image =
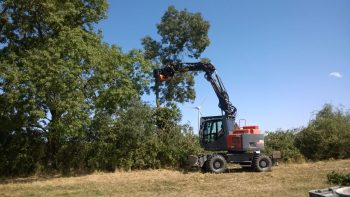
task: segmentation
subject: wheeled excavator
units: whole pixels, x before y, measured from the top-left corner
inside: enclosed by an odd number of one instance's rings
[[[273,164],[279,158],[278,153],[274,156],[268,156],[261,153],[264,148],[264,134],[260,133],[259,126],[239,126],[236,122],[236,117],[237,109],[231,102],[228,94],[223,84],[221,79],[217,73],[214,65],[210,63],[201,63],[203,62],[189,63],[174,62],[168,64],[163,68],[153,70],[154,78],[159,82],[171,79],[174,75],[189,72],[204,72],[205,79],[209,81],[219,101],[218,107],[223,111],[222,115],[218,116],[213,116],[201,117],[200,121],[199,136],[201,146],[207,151],[211,151],[211,153],[193,155],[189,155],[187,162],[189,166],[199,167],[209,172],[220,173],[224,172],[227,168],[227,163],[237,163],[243,168],[250,168],[260,172],[270,171]]]

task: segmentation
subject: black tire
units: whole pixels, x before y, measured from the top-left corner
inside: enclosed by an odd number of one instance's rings
[[[272,163],[271,159],[268,156],[264,155],[258,155],[254,156],[254,157],[252,166],[255,171],[260,172],[266,172],[271,171]]]
[[[227,163],[225,158],[221,155],[214,155],[206,162],[208,162],[207,167],[208,167],[208,171],[215,173],[221,173],[225,171],[227,167]]]

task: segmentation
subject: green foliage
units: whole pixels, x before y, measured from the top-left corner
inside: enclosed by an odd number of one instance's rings
[[[160,108],[154,109],[145,104],[138,101],[133,101],[130,107],[125,111],[119,114],[119,118],[115,121],[111,121],[110,124],[103,124],[108,127],[98,131],[96,139],[94,142],[95,146],[94,152],[95,156],[89,162],[94,168],[104,170],[113,171],[117,168],[130,169],[158,168],[168,166],[174,167],[179,165],[179,161],[187,156],[188,153],[195,152],[200,150],[197,138],[192,134],[191,129],[187,126],[179,126],[179,115],[178,111],[165,108]],[[157,128],[155,122],[162,121],[162,128]]]
[[[350,173],[342,173],[333,171],[327,174],[327,179],[329,183],[334,184],[340,185],[343,186],[350,186]]]
[[[350,158],[350,149],[348,148],[349,144],[350,134],[350,114],[345,112],[341,109],[335,109],[331,104],[326,104],[323,109],[318,112],[315,119],[311,120],[308,126],[300,131],[296,136],[295,145],[306,158],[313,160],[318,160],[334,158],[335,159],[341,159]]]
[[[160,129],[165,130],[170,129],[178,124],[176,123],[179,122],[181,119],[181,113],[179,109],[174,105],[172,105],[172,108],[162,107],[157,108],[157,109],[154,114],[154,119],[156,120],[156,124]]]
[[[109,144],[111,141],[114,147],[109,151],[114,151],[116,156],[114,167],[124,168],[125,169],[136,168],[159,167],[159,162],[156,158],[157,152],[154,152],[157,146],[157,137],[155,132],[155,126],[152,120],[153,112],[151,108],[144,104],[137,101],[135,101],[133,105],[126,111],[120,114],[120,118],[114,124],[111,128],[111,133],[101,133],[103,142]]]
[[[209,22],[203,19],[200,13],[191,13],[186,10],[180,11],[176,10],[175,6],[169,6],[167,10],[161,18],[161,22],[157,25],[158,33],[161,37],[161,41],[156,41],[147,35],[142,41],[146,51],[146,57],[149,59],[156,59],[160,62],[164,64],[170,61],[174,61],[178,60],[182,58],[181,56],[185,54],[192,58],[199,58],[201,54],[210,43],[208,36]]]
[[[77,28],[92,32],[93,24],[106,17],[106,12],[108,5],[105,0],[75,0],[69,1],[47,0],[17,1],[18,0],[4,0],[0,2],[0,11],[3,23],[4,24],[1,29],[0,43],[2,43],[13,50],[16,48],[27,49],[31,48],[35,45],[39,45],[51,38],[57,36],[57,34],[66,28],[72,29]]]
[[[294,145],[295,137],[295,133],[299,130],[288,130],[284,131],[282,130],[278,130],[274,132],[268,132],[266,137],[265,138],[265,150],[268,155],[272,154],[272,151],[276,150],[277,151],[281,151],[282,155],[282,161],[289,162],[303,161],[303,156],[300,152]]]
[[[158,33],[161,37],[162,51],[162,56],[160,57],[162,62],[170,60],[177,60],[181,54],[186,53],[190,57],[199,58],[201,54],[210,43],[208,36],[209,22],[204,20],[203,19],[200,13],[191,13],[186,10],[180,11],[176,10],[175,6],[169,6],[167,10],[162,17],[161,22],[157,25]]]
[[[39,133],[30,131],[25,132],[21,133],[7,133],[2,130],[0,133],[0,175],[2,176],[19,175],[23,176],[28,175],[34,172],[40,166],[40,162],[44,155],[44,150],[45,146],[44,141],[42,137]]]
[[[110,46],[101,42],[101,35],[94,32],[93,25],[106,16],[107,2],[103,0],[45,1],[24,1],[7,0],[0,2],[1,23],[5,22],[1,29],[0,68],[0,142],[1,158],[0,171],[5,173],[6,169],[9,174],[21,174],[33,172],[35,168],[57,170],[67,173],[91,167],[89,161],[95,156],[93,142],[96,138],[98,131],[109,132],[108,127],[102,123],[115,123],[120,113],[127,109],[132,98],[140,99],[141,94],[149,92],[149,80],[152,66],[144,57],[143,53],[138,50],[133,50],[125,55],[117,46]],[[114,158],[115,149],[111,149],[110,154]]]
[[[185,56],[198,59],[210,42],[208,36],[209,22],[203,19],[200,13],[191,13],[186,10],[179,11],[173,6],[169,6],[167,10],[161,18],[161,22],[157,25],[158,33],[161,37],[161,41],[156,41],[149,36],[143,37],[142,42],[145,52],[145,57],[158,65],[164,65],[174,61],[181,61]],[[167,102],[187,102],[195,99],[194,82],[194,78],[193,74],[187,73],[175,76],[170,80],[169,80],[164,83],[156,83],[153,89],[156,93],[157,101],[160,104]]]
[[[343,159],[350,158],[350,151],[348,147],[350,136],[350,114],[341,109],[335,109],[331,104],[325,104],[323,108],[316,115],[315,119],[311,120],[307,127],[303,129],[272,132],[267,135],[265,139],[266,146],[266,150],[269,154],[274,150],[279,150],[282,152],[283,160],[288,161],[298,161],[304,158],[312,160],[337,159]]]

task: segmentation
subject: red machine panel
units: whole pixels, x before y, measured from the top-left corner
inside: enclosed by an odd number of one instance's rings
[[[259,126],[244,126],[240,128],[238,128],[232,132],[232,131],[227,135],[226,142],[228,150],[233,150],[238,151],[243,150],[242,134],[260,134],[260,131]]]
[[[226,142],[228,149],[229,150],[241,150],[242,148],[242,141],[241,134],[233,134],[231,131],[231,133],[227,135]]]

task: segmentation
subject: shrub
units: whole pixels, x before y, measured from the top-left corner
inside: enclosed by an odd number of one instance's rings
[[[98,124],[96,138],[93,142],[93,149],[91,149],[88,163],[93,168],[101,170],[113,171],[118,168],[127,170],[132,169],[156,168],[165,167],[175,167],[179,166],[181,162],[188,154],[198,152],[200,147],[196,137],[192,134],[191,129],[188,125],[179,125],[181,114],[177,109],[163,108],[154,109],[139,101],[135,101],[128,109],[119,114],[117,120],[98,120],[103,124]]]
[[[1,136],[0,147],[0,176],[23,176],[30,175],[38,168],[42,165],[41,161],[44,156],[44,143],[42,139],[42,135],[35,131],[20,131],[17,133],[7,133],[6,136],[4,131]]]
[[[350,141],[350,117],[349,113],[347,113],[340,109],[335,109],[331,104],[326,104],[323,109],[318,112],[315,119],[310,121],[307,127],[301,130],[296,136],[295,145],[306,158],[313,160],[318,160],[334,158],[335,159],[341,159],[350,158],[350,150],[348,146]]]
[[[265,138],[265,152],[268,154],[272,154],[272,151],[276,150],[281,151],[282,155],[282,161],[289,162],[297,161],[301,161],[304,160],[303,156],[298,149],[294,146],[295,134],[298,130],[285,130],[287,131],[282,130],[278,130],[274,132],[268,132],[266,137]]]
[[[350,186],[350,173],[342,173],[333,171],[327,174],[327,176],[328,182],[332,184],[336,184],[344,186]]]
[[[58,167],[62,174],[67,175],[73,174],[76,173],[84,173],[89,170],[88,169],[86,164],[87,156],[89,149],[88,143],[83,139],[77,137],[68,140],[62,144],[56,156],[57,164],[58,162]]]

